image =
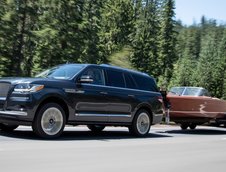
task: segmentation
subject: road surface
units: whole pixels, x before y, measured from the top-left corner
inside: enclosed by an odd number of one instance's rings
[[[196,130],[189,130],[183,131],[177,126],[157,125],[152,127],[148,138],[135,138],[130,136],[126,128],[116,127],[108,127],[100,134],[94,134],[85,127],[67,127],[61,137],[56,140],[43,140],[35,136],[29,127],[20,127],[15,131],[11,133],[7,133],[0,131],[0,170],[3,172],[64,172],[68,171],[87,172],[120,172],[124,171],[127,172],[131,171],[142,172],[174,172],[178,171],[185,172],[214,172],[226,170],[226,129],[213,127],[202,126],[198,126]]]

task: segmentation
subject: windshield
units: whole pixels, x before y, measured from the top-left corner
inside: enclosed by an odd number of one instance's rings
[[[199,88],[186,88],[184,92],[183,91],[183,95],[194,96],[199,96],[201,91],[201,89]]]
[[[60,65],[62,66],[57,66],[50,69],[48,69],[42,72],[41,73],[36,75],[35,77],[49,78],[60,79],[70,79],[74,76],[83,68],[84,68],[84,65]]]
[[[183,91],[184,91],[185,87],[174,87],[170,89],[170,92],[174,94],[181,95],[182,95]]]
[[[201,92],[202,92],[202,88],[196,87],[175,87],[171,88],[170,92],[178,95],[191,96],[200,96]]]

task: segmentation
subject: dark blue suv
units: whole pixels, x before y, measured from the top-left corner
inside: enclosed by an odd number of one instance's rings
[[[11,131],[20,125],[25,125],[32,126],[33,131],[38,135],[44,138],[56,138],[62,133],[66,124],[71,125],[87,125],[90,130],[94,132],[100,132],[107,126],[125,126],[129,128],[129,131],[137,136],[146,136],[149,132],[151,124],[161,123],[163,114],[161,93],[159,92],[154,79],[146,74],[130,70],[108,65],[76,64],[63,64],[47,70],[32,78],[0,78],[0,130]]]

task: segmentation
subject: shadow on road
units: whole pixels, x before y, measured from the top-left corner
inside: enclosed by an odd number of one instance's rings
[[[130,135],[130,133],[126,131],[103,131],[99,133],[94,133],[90,131],[64,131],[60,137],[52,141],[60,141],[85,140],[101,140],[105,141],[110,140],[132,139],[141,139]],[[37,136],[31,131],[20,130],[16,130],[12,132],[6,132],[0,131],[0,136],[3,136],[7,137],[20,139],[37,140],[45,140]],[[150,134],[146,137],[144,138],[153,138],[172,137],[164,134],[148,133]]]
[[[183,130],[177,129],[179,130],[171,130],[163,132],[163,133],[176,134],[184,134],[199,135],[226,135],[226,130],[223,130],[214,128],[212,129],[198,129],[190,130],[192,129]]]

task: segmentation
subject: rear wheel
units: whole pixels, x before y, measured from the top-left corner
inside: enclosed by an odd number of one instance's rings
[[[150,128],[151,124],[150,113],[149,115],[148,111],[142,109],[137,112],[135,116],[132,124],[129,128],[130,133],[139,137],[143,137],[147,135],[148,135]]]
[[[7,124],[0,123],[0,130],[5,131],[9,131],[7,132],[15,130],[19,125],[15,125]]]
[[[100,131],[104,130],[105,126],[103,125],[87,125],[88,128],[93,132],[102,132]]]
[[[192,122],[189,126],[189,128],[193,130],[194,129],[195,129],[197,125],[193,123]]]
[[[66,120],[65,113],[61,106],[55,103],[48,103],[41,107],[41,108],[38,112],[32,126],[34,132],[40,137],[50,139],[55,138],[61,135],[65,126]]]
[[[188,128],[189,124],[187,123],[181,123],[180,126],[182,130],[186,130]]]

